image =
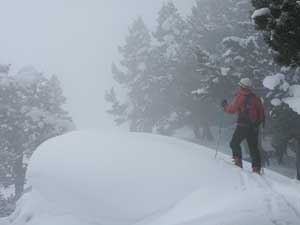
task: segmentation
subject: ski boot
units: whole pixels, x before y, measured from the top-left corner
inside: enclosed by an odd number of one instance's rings
[[[252,172],[257,174],[261,175],[261,169],[257,167],[252,167]]]
[[[242,161],[239,157],[234,157],[233,160],[234,164],[238,167],[243,168]]]

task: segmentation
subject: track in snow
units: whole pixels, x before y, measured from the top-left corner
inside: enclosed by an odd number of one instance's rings
[[[271,222],[275,225],[286,225],[293,224],[292,220],[293,221],[298,219],[300,222],[300,213],[296,206],[295,206],[281,193],[275,190],[272,184],[268,179],[267,174],[259,175],[255,174],[249,171],[249,167],[246,167],[246,169],[242,169],[237,167],[234,169],[239,170],[239,175],[240,177],[242,190],[245,191],[251,188],[254,188],[252,184],[256,185],[255,189],[258,189],[260,194],[261,194],[265,204],[267,211],[265,212],[268,216]],[[232,163],[224,159],[220,160],[228,165],[235,167]],[[293,217],[295,218],[290,218],[291,213],[289,212],[293,212]],[[282,216],[283,212],[287,214],[287,217]]]

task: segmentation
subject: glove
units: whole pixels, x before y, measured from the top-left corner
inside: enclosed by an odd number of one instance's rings
[[[228,103],[226,99],[224,99],[223,101],[222,99],[221,106],[222,107],[224,108],[227,104],[228,106]]]

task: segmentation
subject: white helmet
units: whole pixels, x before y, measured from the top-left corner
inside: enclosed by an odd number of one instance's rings
[[[247,89],[251,89],[253,84],[252,85],[252,81],[248,78],[245,78],[241,79],[238,85],[243,88]]]

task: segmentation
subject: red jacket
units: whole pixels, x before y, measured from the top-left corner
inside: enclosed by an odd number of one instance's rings
[[[250,123],[259,125],[260,124],[265,122],[265,111],[262,103],[260,99],[250,90],[244,89],[240,89],[235,96],[232,102],[224,107],[224,111],[227,113],[232,114],[237,114],[238,116],[238,124],[241,125],[246,125]],[[247,103],[245,102],[248,101]]]

